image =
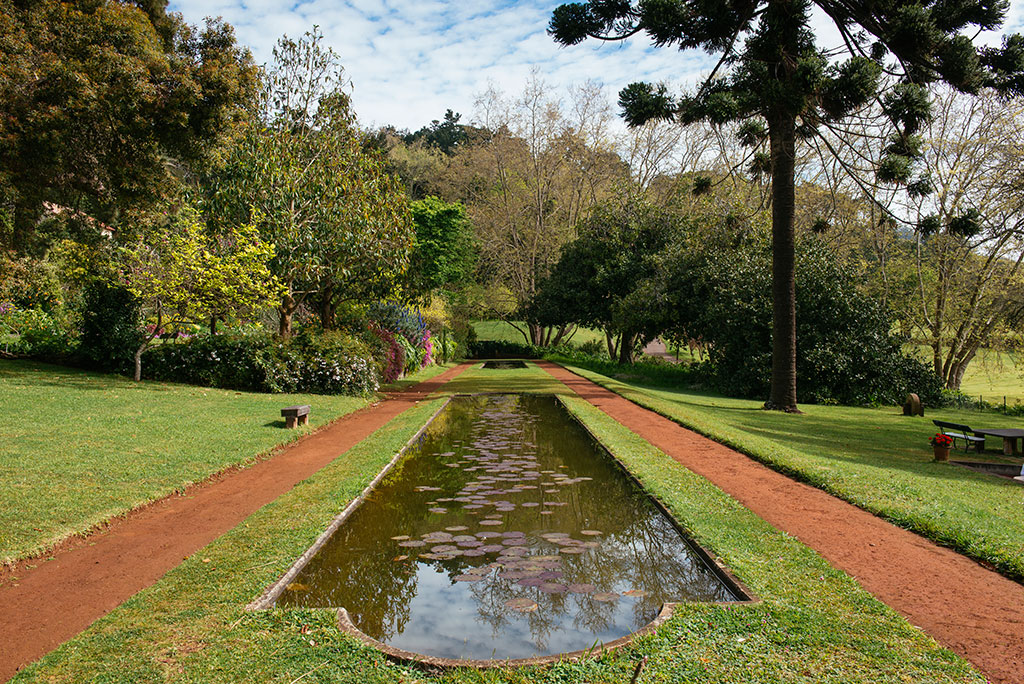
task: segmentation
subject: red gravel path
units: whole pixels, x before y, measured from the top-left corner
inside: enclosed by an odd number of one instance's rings
[[[464,364],[407,389],[390,394],[386,400],[348,415],[289,446],[276,455],[247,468],[231,470],[186,490],[182,495],[168,497],[118,519],[103,530],[53,552],[51,561],[27,561],[0,576],[0,637],[0,681],[6,681],[19,669],[71,638],[144,587],[148,587],[185,558],[233,528],[252,513],[283,494],[469,367]]]
[[[765,520],[816,550],[834,566],[852,575],[865,589],[896,610],[943,645],[963,656],[994,682],[1017,684],[1024,682],[1024,587],[949,549],[944,548],[813,487],[796,482],[719,443],[710,440],[552,363],[540,362],[542,367],[586,400],[694,472],[708,479]]]

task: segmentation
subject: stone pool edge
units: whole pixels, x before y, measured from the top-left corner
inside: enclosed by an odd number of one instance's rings
[[[676,529],[695,553],[738,599],[734,601],[699,602],[703,604],[729,608],[761,603],[761,599],[730,571],[724,563],[701,545],[679,522],[659,498],[655,496],[569,406],[560,395],[549,393],[491,391],[450,395],[442,404],[361,492],[330,522],[328,526],[286,572],[257,599],[247,605],[245,609],[251,611],[274,609],[276,601],[286,588],[335,533],[417,441],[452,400],[460,396],[530,394],[554,397],[566,412],[633,483],[645,494]],[[403,650],[383,643],[365,634],[352,621],[345,607],[336,608],[338,630],[367,646],[376,649],[395,662],[446,669],[467,668],[480,670],[507,667],[542,666],[565,661],[575,661],[613,651],[629,645],[637,638],[652,634],[673,616],[674,609],[681,603],[665,603],[655,618],[643,627],[615,640],[586,649],[543,656],[515,659],[455,659],[432,656]]]
[[[357,497],[352,500],[339,514],[334,517],[323,532],[318,536],[314,542],[289,568],[281,577],[263,592],[260,597],[246,605],[245,610],[250,611],[273,609],[277,600],[286,588],[328,541],[333,534],[344,524],[351,515],[365,500],[373,490],[419,439],[435,419],[448,405],[455,395],[448,397],[434,413],[426,420],[422,426],[368,484]]]
[[[431,656],[399,649],[380,642],[359,630],[352,621],[346,609],[342,607],[337,609],[337,624],[340,631],[381,652],[388,658],[397,662],[422,666],[448,669],[465,668],[481,670],[508,667],[543,666],[566,661],[576,661],[616,650],[628,645],[636,638],[652,634],[672,617],[676,603],[665,603],[655,618],[645,626],[618,639],[586,649],[543,656],[513,659],[455,659]],[[722,603],[714,603],[711,605],[730,605],[737,602]]]

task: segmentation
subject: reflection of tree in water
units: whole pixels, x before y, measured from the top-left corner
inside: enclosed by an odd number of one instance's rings
[[[568,626],[594,634],[607,633],[625,618],[624,631],[634,630],[652,620],[663,602],[686,600],[730,600],[731,594],[695,555],[673,525],[610,459],[597,455],[592,438],[549,397],[483,396],[455,400],[435,418],[422,437],[303,571],[295,583],[311,587],[306,591],[287,592],[280,605],[345,606],[361,630],[386,642],[417,622],[409,607],[421,588],[417,573],[444,572],[450,579],[495,561],[499,555],[429,559],[421,557],[437,541],[420,548],[402,548],[390,537],[404,535],[415,540],[448,527],[467,526],[468,531],[451,533],[471,535],[486,529],[478,524],[506,500],[515,507],[501,513],[503,525],[486,527],[488,531],[525,533],[529,555],[555,555],[559,557],[560,584],[594,584],[597,592],[643,590],[644,598],[622,598],[618,604],[597,602],[589,594],[549,593],[497,576],[498,567],[481,581],[458,583],[458,591],[477,616],[465,626],[467,636],[489,628],[496,643],[514,622],[525,621],[539,651],[544,652],[554,633]],[[565,533],[580,543],[598,543],[581,554],[560,554],[558,545],[538,535],[553,532]],[[508,609],[506,601],[527,596],[539,604],[538,610],[525,614]],[[581,536],[580,530],[600,530],[601,536]],[[463,508],[470,500],[482,508]],[[406,554],[409,561],[392,560]]]

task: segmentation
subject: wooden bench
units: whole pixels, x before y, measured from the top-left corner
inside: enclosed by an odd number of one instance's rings
[[[286,420],[286,428],[293,428],[297,425],[306,425],[308,422],[308,416],[310,412],[310,405],[296,405],[281,409],[281,414]]]
[[[958,439],[964,442],[964,451],[967,452],[972,444],[977,452],[980,453],[984,450],[984,437],[974,435],[972,430],[966,425],[937,420],[932,421],[940,430],[943,434],[953,438],[954,448]]]

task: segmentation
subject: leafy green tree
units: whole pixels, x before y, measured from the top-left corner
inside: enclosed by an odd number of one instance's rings
[[[170,191],[189,168],[202,163],[231,131],[255,92],[258,71],[248,51],[236,45],[232,27],[218,20],[209,20],[201,30],[185,24],[179,15],[165,13],[164,0],[141,0],[135,3],[116,0],[35,1],[0,0],[0,194],[12,220],[1,242],[22,252],[32,246],[36,226],[48,207],[62,207],[112,225],[125,209],[157,202]]]
[[[203,323],[229,309],[241,316],[251,315],[278,298],[280,286],[268,267],[274,253],[274,247],[262,240],[255,226],[245,225],[226,229],[217,239],[212,236],[195,211],[186,207],[167,220],[143,226],[134,238],[119,249],[120,274],[126,288],[139,302],[145,315],[155,321],[134,354],[134,380],[141,380],[141,355],[166,328],[179,328],[185,324]]]
[[[432,195],[412,203],[411,208],[416,237],[411,259],[410,278],[413,292],[428,294],[434,290],[453,286],[463,282],[471,275],[474,256],[472,230],[462,203],[448,203]]]
[[[626,121],[632,126],[656,119],[674,119],[684,123],[705,120],[717,123],[744,121],[739,134],[750,143],[769,140],[770,156],[761,162],[770,169],[772,184],[772,291],[773,295],[772,380],[767,408],[797,412],[794,184],[797,139],[812,135],[881,97],[884,112],[897,126],[877,171],[880,180],[912,183],[920,192],[927,190],[927,178],[912,179],[913,163],[922,146],[918,133],[929,116],[928,83],[943,81],[966,93],[988,86],[1007,93],[1024,94],[1024,38],[1016,34],[1005,39],[1001,49],[976,47],[965,34],[973,28],[993,30],[1000,26],[1007,7],[1005,0],[926,0],[911,3],[820,0],[812,1],[837,26],[849,56],[840,63],[816,46],[811,20],[812,0],[641,0],[591,0],[557,7],[548,29],[558,43],[573,46],[588,37],[619,41],[645,31],[657,45],[703,50],[720,56],[715,69],[695,94],[672,98],[665,86],[634,82],[619,94]],[[897,83],[888,93],[881,95],[883,73],[891,74]]]
[[[540,325],[559,326],[571,323],[605,330],[610,356],[624,363],[632,363],[637,342],[658,334],[665,322],[656,302],[646,299],[644,285],[658,274],[658,257],[668,243],[679,221],[678,217],[638,200],[622,207],[601,206],[580,225],[578,238],[566,245],[550,276],[543,281],[530,307],[530,314]]]
[[[939,398],[941,383],[925,362],[903,353],[906,337],[893,333],[890,312],[862,291],[848,264],[839,259],[819,236],[809,235],[797,240],[796,300],[802,349],[797,369],[803,379],[798,397],[801,402],[855,404],[899,404],[908,392],[914,392],[933,405]],[[732,396],[758,397],[770,388],[771,370],[772,303],[770,293],[772,255],[765,233],[757,233],[737,246],[726,250],[717,245],[676,244],[667,252],[661,266],[664,315],[672,322],[665,329],[676,337],[698,339],[708,345],[711,381],[719,391]]]
[[[287,289],[278,305],[280,335],[291,335],[293,314],[305,303],[315,304],[325,328],[330,326],[339,304],[356,299],[384,298],[393,293],[407,267],[414,234],[407,199],[397,179],[388,173],[381,155],[366,148],[350,107],[346,77],[335,53],[322,45],[322,34],[315,30],[298,40],[282,38],[274,50],[274,62],[266,75],[260,108],[223,163],[207,181],[209,214],[218,225],[256,224],[264,239],[276,247],[270,268]]]

